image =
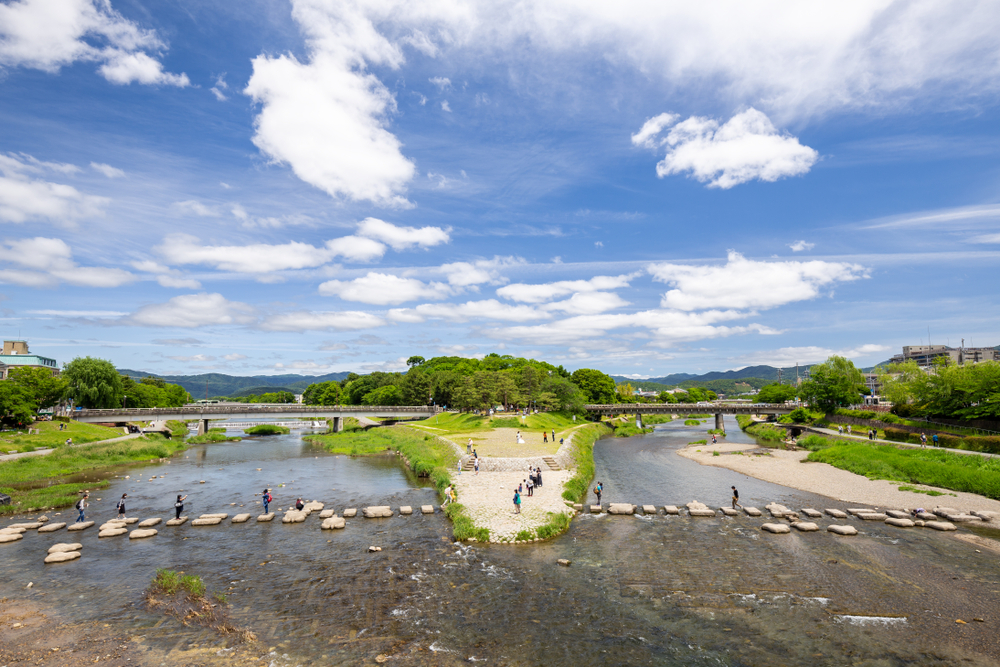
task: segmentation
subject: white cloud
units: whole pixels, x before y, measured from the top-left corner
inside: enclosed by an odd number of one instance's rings
[[[815,247],[814,243],[803,241],[805,240],[798,240],[788,245],[789,248],[794,252],[808,251]]]
[[[157,263],[151,260],[132,261],[131,264],[136,270],[156,275],[156,280],[161,286],[169,288],[188,289],[200,289],[201,285],[199,281],[186,277],[179,271]]]
[[[343,281],[333,280],[322,283],[319,287],[319,294],[326,296],[337,296],[345,300],[377,305],[396,305],[409,301],[428,299],[432,300],[446,298],[451,292],[450,288],[442,283],[427,283],[411,278],[402,278],[389,274],[371,272],[364,276],[351,281]]]
[[[19,269],[8,269],[0,270],[0,283],[7,283],[33,287],[53,287],[61,283],[90,287],[116,287],[134,281],[135,275],[120,269],[96,267],[81,267],[73,260],[71,247],[60,239],[36,237],[34,238],[13,240],[0,244],[0,261],[19,265]]]
[[[206,326],[239,324],[248,325],[257,321],[255,310],[247,304],[228,300],[219,293],[201,293],[174,297],[164,303],[144,306],[128,317],[123,322],[141,326],[193,328]]]
[[[35,310],[27,312],[33,315],[96,319],[119,318],[128,314],[127,313],[116,311],[82,310]]]
[[[225,80],[225,73],[218,75],[215,84],[210,90],[219,102],[223,102],[228,99],[223,91],[228,90],[228,85]]]
[[[979,235],[968,240],[973,243],[984,244],[1000,244],[1000,233],[993,234]]]
[[[497,295],[510,300],[528,303],[541,303],[577,293],[593,292],[627,287],[634,276],[630,275],[621,275],[617,276],[596,276],[588,280],[561,281],[542,284],[532,284],[516,283],[502,287],[497,290]]]
[[[376,218],[368,217],[358,224],[357,235],[379,241],[388,245],[398,251],[417,246],[426,248],[450,242],[449,231],[438,227],[427,226],[420,228],[398,226]]]
[[[457,288],[467,288],[486,283],[493,284],[501,284],[507,282],[507,278],[502,275],[501,270],[505,268],[516,266],[525,263],[523,259],[510,256],[506,257],[497,256],[488,260],[483,259],[472,262],[455,262],[442,265],[438,270],[446,276],[449,284]]]
[[[405,371],[408,367],[406,361],[408,357],[400,357],[393,360],[388,360],[384,362],[363,364],[360,366],[360,370],[370,372],[392,372]]]
[[[90,162],[90,167],[110,179],[125,177],[125,172],[122,170],[103,163]]]
[[[634,145],[650,148],[656,148],[661,142],[656,140],[661,132],[666,128],[674,124],[680,117],[678,114],[662,113],[647,120],[639,131],[631,136],[631,140]]]
[[[822,362],[831,356],[836,355],[851,359],[864,358],[877,353],[883,353],[889,350],[888,346],[876,344],[865,344],[857,347],[839,350],[815,346],[793,347],[786,347],[775,350],[755,352],[730,359],[733,363],[743,365],[768,365],[782,367],[788,367],[797,364],[808,365]]]
[[[502,303],[494,299],[461,303],[422,304],[414,308],[389,310],[387,315],[390,320],[403,323],[414,323],[432,319],[442,319],[454,322],[501,320],[505,321],[518,321],[548,319],[552,316],[545,311],[529,306],[516,306]]]
[[[201,354],[189,356],[167,356],[168,359],[184,362],[190,362],[194,361],[201,362],[214,361],[217,357]]]
[[[445,77],[434,77],[429,79],[429,82],[435,85],[441,91],[452,86],[451,82],[449,78]]]
[[[196,215],[202,217],[217,217],[220,215],[217,210],[196,200],[187,200],[173,203],[173,207],[188,215]]]
[[[452,111],[449,102],[446,100],[441,102],[441,109],[446,112],[451,113]]]
[[[165,45],[152,30],[144,30],[115,11],[108,0],[22,0],[0,4],[0,65],[28,67],[54,73],[64,66],[80,61],[103,63],[98,71],[112,83],[125,84],[132,82],[186,86],[190,83],[186,75],[177,75],[163,72],[162,65],[145,51],[161,51]]]
[[[686,311],[719,308],[753,309],[774,307],[798,301],[812,299],[819,295],[820,289],[838,283],[868,277],[867,270],[860,265],[836,262],[816,261],[801,262],[795,261],[771,262],[748,260],[738,253],[730,250],[727,263],[723,266],[685,265],[666,263],[649,265],[648,270],[655,280],[675,287],[664,295],[661,303],[662,307]]]
[[[557,311],[575,315],[596,314],[630,305],[629,303],[613,292],[590,291],[575,293],[568,299],[547,304],[545,308],[550,311]]]
[[[35,220],[49,220],[65,226],[73,226],[78,220],[102,216],[105,208],[110,202],[108,198],[84,194],[72,186],[31,178],[28,174],[40,174],[50,170],[69,175],[80,170],[77,166],[58,163],[42,162],[28,155],[0,154],[0,221],[19,223]]]
[[[222,359],[229,361],[238,361],[248,359],[247,355],[236,353],[227,354],[222,356]]]
[[[299,311],[269,315],[261,324],[260,328],[270,331],[351,331],[379,327],[386,324],[385,320],[371,313],[357,311],[325,312]]]
[[[688,172],[699,182],[708,182],[709,186],[727,189],[752,180],[775,181],[781,178],[807,173],[818,158],[818,152],[799,143],[797,138],[779,133],[766,115],[752,108],[733,117],[721,126],[715,119],[693,116],[673,126],[665,138],[658,143],[667,147],[666,157],[656,165],[657,176],[661,177]],[[645,123],[639,134],[633,135],[633,143],[650,146],[671,117],[667,113]]]

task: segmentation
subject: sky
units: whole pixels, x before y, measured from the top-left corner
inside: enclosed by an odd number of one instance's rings
[[[501,353],[640,378],[771,365],[811,364],[840,353],[864,367],[885,360],[906,344],[997,345],[1000,307],[1000,4],[970,0],[848,3],[747,2],[386,0],[0,0],[0,332],[63,364],[80,355],[109,359],[119,367],[165,374],[223,373],[245,375],[405,369],[407,357]]]

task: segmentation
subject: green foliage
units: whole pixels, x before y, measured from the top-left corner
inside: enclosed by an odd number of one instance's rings
[[[124,394],[123,399],[123,406],[130,408],[179,407],[191,401],[190,394],[180,385],[166,383],[162,378],[144,377],[138,382],[128,375],[120,375]]]
[[[415,355],[408,358],[406,363],[408,367],[418,366],[426,361],[424,357],[417,355]]]
[[[797,442],[797,446],[808,450],[815,451],[821,450],[843,441],[836,441],[817,434],[810,434],[800,438]]]
[[[403,395],[398,386],[392,385],[385,385],[367,393],[361,398],[361,405],[380,406],[390,406],[401,405],[403,402]]]
[[[325,406],[340,405],[342,394],[342,390],[339,383],[332,381],[310,384],[303,393],[303,403],[307,405],[318,405]]]
[[[262,424],[243,430],[248,435],[269,435],[290,434],[290,428],[271,424]]]
[[[5,451],[13,450],[26,451],[25,447],[42,448],[63,446],[67,439],[72,439],[74,444],[81,444],[120,437],[123,435],[122,430],[77,422],[41,421],[33,424],[31,428],[40,431],[29,435],[26,431],[8,432],[0,433],[0,450]],[[65,424],[65,430],[59,431],[60,424]]]
[[[866,391],[863,375],[850,360],[836,355],[830,357],[823,363],[812,366],[810,370],[810,379],[799,387],[799,395],[814,408],[830,413],[835,409],[857,403]]]
[[[23,389],[38,408],[46,408],[54,406],[62,400],[66,393],[68,385],[65,378],[54,374],[50,369],[37,367],[24,366],[22,367],[13,367],[9,373],[7,382]]]
[[[788,414],[778,418],[779,423],[798,424],[809,424],[821,419],[826,415],[823,412],[813,411],[803,407],[799,407]]]
[[[652,414],[648,415],[643,415],[642,420],[644,424],[654,425],[658,424],[669,423],[673,421],[672,415],[667,414]]]
[[[524,530],[520,530],[515,536],[515,541],[532,541],[536,536],[535,532]]]
[[[691,445],[702,445],[707,444],[707,439],[702,439],[700,440],[693,441],[687,444]]]
[[[759,440],[766,442],[781,442],[787,438],[787,430],[772,424],[756,422],[750,417],[746,415],[737,415],[737,421],[742,430],[753,436]]]
[[[717,451],[713,451],[713,456],[720,456],[720,452]]]
[[[781,404],[794,399],[797,393],[797,388],[793,386],[784,384],[772,383],[761,388],[756,396],[756,402],[760,403]]]
[[[697,419],[687,419],[683,422],[685,426],[697,426],[701,424],[701,421]]]
[[[565,513],[558,513],[548,512],[549,521],[535,530],[540,539],[549,539],[557,536],[565,532],[569,529],[571,521],[571,516]]]
[[[712,435],[723,436],[727,435],[724,429],[716,429],[712,428],[714,429],[709,429],[707,430],[707,434]]]
[[[13,487],[0,485],[0,492],[11,496],[13,502],[9,505],[0,505],[0,514],[12,514],[62,508],[72,506],[80,496],[80,492],[87,490],[92,491],[105,488],[110,485],[106,481],[94,482],[56,484],[34,488],[27,488],[23,486]]]
[[[914,370],[915,364],[890,365],[880,374],[885,388],[882,393],[894,396],[895,410],[901,416],[913,416],[922,415],[961,419],[1000,419],[1000,362],[967,363],[963,365],[947,364],[943,358],[935,366],[931,373],[918,369]]]
[[[4,424],[21,426],[33,423],[37,408],[37,404],[29,391],[22,386],[18,386],[7,381],[2,381],[0,385],[0,419]]]
[[[572,380],[580,389],[586,397],[589,403],[600,404],[611,404],[617,401],[616,385],[614,379],[599,370],[591,369],[578,369],[572,373]]]
[[[938,433],[938,447],[959,449],[991,453],[1000,453],[1000,436],[959,436],[950,434]],[[884,438],[891,441],[915,444],[920,444],[920,434],[890,427],[885,427],[884,432]],[[928,446],[933,444],[932,436],[928,435]]]
[[[173,438],[183,438],[187,437],[189,430],[186,422],[179,420],[167,420],[167,426],[170,431]]]
[[[465,507],[459,503],[450,503],[444,507],[444,513],[453,522],[453,535],[455,540],[463,541],[474,537],[477,541],[484,542],[489,542],[489,529],[476,527],[473,521],[466,513]]]
[[[219,428],[212,428],[207,433],[190,437],[187,441],[188,444],[210,444],[226,442],[239,442],[243,438],[236,436],[227,436],[225,429]]]
[[[516,417],[495,417],[489,421],[490,428],[521,428],[522,426],[520,419]]]
[[[906,491],[925,494],[931,496],[941,496],[946,495],[945,493],[929,489],[919,489],[909,485],[903,485],[898,487],[898,491]]]
[[[124,392],[121,377],[110,361],[88,357],[79,357],[66,364],[61,374],[67,383],[66,396],[73,399],[76,405],[91,409],[105,409],[122,407]]]
[[[152,582],[152,586],[162,592],[168,595],[174,595],[180,588],[180,574],[175,571],[163,568],[158,568]]]
[[[879,421],[884,423],[897,424],[902,423],[906,421],[891,413],[869,410],[842,409],[835,410],[833,414],[860,419],[875,421]]]
[[[572,452],[576,467],[576,474],[565,483],[562,498],[575,503],[580,503],[585,499],[589,491],[589,486],[594,474],[593,445],[597,439],[610,433],[611,429],[603,424],[589,424],[573,432],[572,439]]]
[[[281,390],[283,391],[266,392],[241,396],[230,397],[230,400],[243,403],[256,404],[290,404],[295,403],[295,396],[293,392]]]
[[[204,597],[206,590],[205,585],[200,576],[194,575],[184,575],[180,577],[180,587],[188,592],[188,594],[193,597],[200,598]]]
[[[614,433],[615,437],[629,437],[651,433],[655,430],[652,428],[637,428],[634,422],[630,421],[625,423],[614,422]]]

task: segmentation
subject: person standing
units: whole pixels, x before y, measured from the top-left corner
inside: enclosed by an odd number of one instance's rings
[[[939,445],[939,438],[937,433],[934,433],[932,437],[932,443],[934,447],[938,447]]]
[[[475,475],[479,475],[480,464],[479,460],[477,457],[474,462],[474,465]]]
[[[739,504],[739,493],[736,487],[732,485],[732,509],[736,509],[738,507],[742,509],[742,505]]]
[[[88,505],[87,500],[89,497],[89,493],[85,493],[78,501],[75,506],[79,513],[77,519],[77,523],[83,523],[85,520],[85,510]]]
[[[271,494],[269,489],[265,488],[262,494],[262,499],[264,510],[264,514],[269,514],[269,505],[273,498]]]
[[[118,518],[121,519],[125,518],[126,510],[126,503],[127,493],[124,493],[120,499],[117,504],[118,514]]]
[[[555,436],[556,435],[554,429],[552,429],[551,432],[551,440],[554,444],[556,439]]]
[[[450,484],[444,491],[445,498],[442,507],[448,505],[451,501],[451,494],[452,488]]]
[[[521,500],[520,495],[515,488],[514,492],[514,496],[513,500],[514,506],[514,512],[519,515],[521,510],[520,511]]]
[[[547,443],[548,441],[548,435],[546,431],[543,431],[543,443]]]
[[[184,508],[184,501],[189,496],[185,495],[177,495],[177,499],[175,503],[175,519],[180,519],[181,514]]]
[[[540,487],[543,486],[542,481],[541,469],[540,468],[536,468],[536,486]]]
[[[528,496],[531,497],[533,496],[533,491],[534,485],[533,476],[529,475],[529,479],[525,481]]]
[[[920,438],[921,444],[922,449],[926,446],[927,440],[925,433],[921,433]]]
[[[601,496],[603,491],[603,487],[602,482],[598,481],[594,488],[594,492],[597,498],[597,505],[601,506]]]
[[[467,453],[471,455],[472,449],[473,441],[471,437],[470,437],[467,444]]]

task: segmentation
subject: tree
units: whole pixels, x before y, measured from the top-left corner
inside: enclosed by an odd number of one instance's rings
[[[307,405],[320,405],[325,406],[336,405],[340,404],[342,392],[340,385],[334,381],[310,384],[303,393],[303,402]]]
[[[8,382],[20,387],[26,391],[36,405],[40,408],[47,408],[55,405],[64,397],[67,387],[67,381],[46,368],[24,366],[12,368],[8,376]]]
[[[401,391],[403,395],[403,404],[416,406],[427,405],[429,402],[431,391],[432,377],[422,369],[414,365],[402,378],[399,385]]]
[[[616,390],[619,397],[622,402],[630,402],[635,393],[634,387],[628,382],[616,386]]]
[[[5,424],[19,426],[29,424],[33,421],[37,407],[30,392],[23,387],[10,382],[0,382],[0,419]]]
[[[592,404],[608,404],[616,402],[616,386],[613,378],[598,370],[592,369],[578,369],[572,373],[572,380],[584,393]]]
[[[364,395],[361,400],[361,405],[378,406],[393,406],[402,404],[402,393],[398,387],[394,385],[384,385]]]
[[[406,363],[408,367],[412,368],[413,367],[418,366],[426,361],[424,357],[417,355],[415,355],[408,358]]]
[[[65,366],[62,375],[68,383],[67,394],[78,406],[90,409],[103,409],[118,408],[122,406],[124,391],[121,377],[110,361],[88,357],[76,358]]]
[[[862,372],[848,359],[838,356],[832,356],[823,363],[813,366],[810,371],[811,379],[803,383],[800,387],[799,395],[810,403],[812,407],[828,412],[857,403],[866,389]]]
[[[795,397],[798,392],[797,388],[793,386],[774,383],[761,388],[757,394],[756,401],[760,403],[780,404],[790,400]]]

